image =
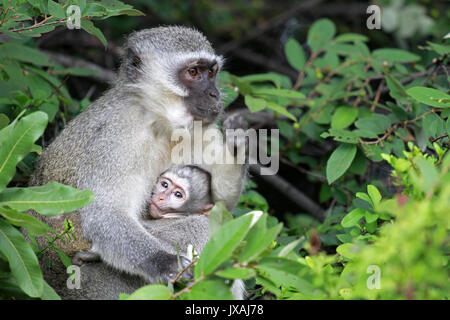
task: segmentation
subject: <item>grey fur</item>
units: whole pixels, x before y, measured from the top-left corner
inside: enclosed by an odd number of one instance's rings
[[[170,151],[174,145],[170,138],[173,129],[183,127],[190,129],[196,106],[185,106],[184,97],[190,94],[174,81],[173,69],[187,59],[199,58],[216,59],[221,63],[221,58],[216,56],[210,44],[202,34],[192,29],[180,27],[163,27],[133,33],[127,41],[126,48],[139,55],[139,59],[131,62],[125,57],[116,83],[101,97],[70,123],[44,151],[38,162],[35,173],[31,179],[31,185],[42,185],[54,180],[79,188],[93,190],[95,197],[93,203],[77,212],[55,217],[40,217],[57,231],[64,229],[63,218],[71,219],[75,227],[77,240],[55,243],[70,255],[81,250],[91,249],[99,254],[104,262],[115,269],[140,277],[149,282],[168,281],[178,270],[177,258],[172,245],[165,241],[156,228],[146,228],[142,219],[145,205],[158,174],[171,166]],[[244,183],[244,168],[240,165],[209,165],[204,168],[211,173],[213,201],[223,201],[230,210],[236,205]],[[168,233],[177,235],[184,246],[189,244],[195,234],[203,235],[206,242],[207,236],[200,231],[203,226],[195,224],[182,225],[177,219],[164,222],[174,227]],[[61,276],[56,255],[48,253],[47,258],[52,262],[57,274]],[[126,71],[129,66],[137,68],[134,79],[128,79],[134,74]],[[115,271],[110,276],[122,282],[121,274]],[[46,279],[53,277],[52,271],[45,267]],[[181,259],[183,265],[187,265],[190,261],[182,254]],[[44,245],[47,240],[40,238],[37,243]],[[215,124],[205,123],[205,127],[215,127]]]

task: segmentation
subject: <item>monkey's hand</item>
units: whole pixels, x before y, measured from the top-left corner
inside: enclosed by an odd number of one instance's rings
[[[147,274],[156,276],[150,280],[158,282],[166,283],[171,280],[172,280],[181,272],[190,265],[191,261],[187,257],[183,255],[179,255],[179,256],[167,253],[162,251],[155,255],[151,261],[147,261],[147,265],[142,267],[147,270]],[[183,272],[183,278],[193,278],[193,272],[189,269]]]

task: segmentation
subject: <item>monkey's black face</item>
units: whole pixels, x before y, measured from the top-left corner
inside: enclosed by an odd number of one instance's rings
[[[190,95],[184,98],[187,106],[190,112],[194,117],[195,120],[200,120],[208,122],[214,121],[222,108],[222,103],[220,98],[220,94],[216,86],[216,76],[219,68],[216,61],[211,61],[203,59],[199,59],[191,62],[184,66],[179,72],[179,79],[182,85],[186,87]]]

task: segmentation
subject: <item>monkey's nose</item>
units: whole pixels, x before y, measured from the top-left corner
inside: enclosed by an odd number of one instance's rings
[[[215,99],[218,99],[219,97],[219,91],[215,88],[211,88],[211,87],[206,90],[205,91],[206,94]]]

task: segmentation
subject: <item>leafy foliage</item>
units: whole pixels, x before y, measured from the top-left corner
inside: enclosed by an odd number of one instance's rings
[[[43,215],[56,215],[77,210],[93,201],[93,192],[86,190],[82,191],[57,183],[51,183],[38,187],[7,187],[16,179],[20,179],[31,174],[30,162],[43,148],[34,143],[44,132],[48,123],[67,119],[80,111],[81,103],[73,100],[65,86],[65,81],[58,78],[63,75],[92,75],[93,71],[81,68],[67,69],[49,60],[47,56],[32,45],[32,37],[38,37],[60,25],[66,25],[70,12],[66,10],[71,5],[78,5],[81,9],[81,28],[97,37],[106,45],[106,41],[100,29],[96,28],[91,20],[102,19],[122,14],[137,15],[142,14],[130,6],[117,1],[21,1],[2,1],[0,32],[9,37],[8,42],[0,42],[0,239],[0,299],[8,298],[23,299],[27,298],[60,299],[53,289],[44,281],[37,257],[49,248],[56,250],[65,264],[71,264],[70,259],[54,245],[55,240],[73,236],[71,222],[66,220],[66,229],[58,234],[47,225],[31,215],[23,213],[31,209]],[[33,237],[38,235],[45,236],[48,240],[48,246],[39,249]],[[16,227],[22,227],[32,241],[28,242]]]
[[[355,34],[336,35],[336,28],[329,19],[316,21],[311,27],[304,46],[292,38],[285,43],[286,60],[300,73],[294,85],[285,75],[274,73],[250,75],[239,77],[223,71],[219,80],[227,95],[226,102],[228,106],[241,95],[250,112],[269,111],[277,121],[282,137],[281,156],[294,166],[305,165],[310,167],[309,180],[326,182],[321,189],[322,202],[334,200],[325,221],[320,223],[292,215],[284,228],[275,217],[266,215],[270,207],[252,183],[243,195],[233,220],[216,217],[221,211],[216,207],[211,219],[226,222],[212,234],[210,241],[194,266],[195,280],[178,288],[168,287],[164,297],[168,299],[191,299],[196,298],[223,299],[229,297],[229,288],[233,279],[245,279],[253,298],[262,296],[283,299],[429,299],[448,298],[447,269],[449,205],[449,156],[447,152],[448,128],[448,81],[445,72],[431,74],[420,63],[421,55],[396,48],[369,50],[366,37]],[[387,192],[379,180],[362,180],[369,167],[383,160],[393,167],[392,176],[398,189],[394,196],[383,197]],[[312,142],[334,146],[327,156],[319,159],[301,155],[304,146]],[[434,52],[434,71],[448,63],[448,45],[430,43],[427,49]],[[161,291],[161,285],[145,286],[149,298]],[[252,216],[260,218],[253,224],[249,224]],[[378,88],[373,89],[373,84],[378,82]],[[411,79],[410,74],[419,74]]]
[[[273,215],[273,209],[256,184],[250,181],[235,211],[230,214],[219,202],[211,212],[210,225],[211,239],[193,265],[194,281],[145,286],[130,295],[122,294],[120,299],[232,299],[230,289],[233,279],[244,279],[252,299],[448,299],[449,171],[450,103],[448,69],[450,46],[442,31],[448,29],[444,14],[429,11],[433,17],[440,16],[440,20],[432,21],[422,5],[408,2],[384,0],[383,30],[393,34],[398,48],[378,48],[365,34],[341,33],[330,19],[320,19],[313,23],[304,37],[292,36],[284,43],[286,62],[298,73],[295,81],[282,73],[270,72],[240,76],[223,71],[219,76],[225,106],[236,106],[241,100],[251,113],[266,112],[280,130],[280,155],[284,164],[305,174],[308,186],[320,186],[317,197],[322,206],[327,208],[324,222],[303,214]],[[55,249],[67,265],[71,260],[54,246],[55,240],[72,236],[72,225],[66,220],[66,229],[60,234],[24,211],[31,209],[40,214],[54,215],[72,211],[92,201],[92,193],[53,183],[41,187],[23,188],[17,181],[31,174],[34,159],[42,150],[36,143],[48,123],[54,126],[63,125],[90,103],[89,99],[75,100],[66,86],[69,76],[99,76],[96,71],[84,68],[66,68],[48,58],[35,44],[35,38],[67,24],[70,5],[79,5],[81,14],[80,27],[106,45],[106,38],[98,26],[107,26],[105,19],[120,15],[130,16],[112,30],[121,34],[138,27],[139,21],[135,19],[141,12],[119,1],[51,0],[3,0],[1,4],[0,31],[10,39],[0,45],[0,298],[29,298],[54,299],[59,298],[43,279],[36,257],[42,253],[33,240],[34,235],[47,235],[50,244],[43,250]],[[263,2],[257,2],[258,10],[237,2],[217,5],[223,10],[212,10],[212,1],[199,1],[193,4],[203,18],[195,21],[204,31],[212,27],[237,38],[260,19]],[[191,23],[196,18],[186,1],[143,1],[135,1],[141,8],[149,8],[170,22],[185,18]],[[393,175],[385,179],[372,172],[389,165]],[[237,25],[233,18],[234,10],[249,18]],[[18,227],[25,228],[32,242],[25,240]],[[421,42],[416,34],[434,35]],[[385,186],[391,178],[395,188]]]

